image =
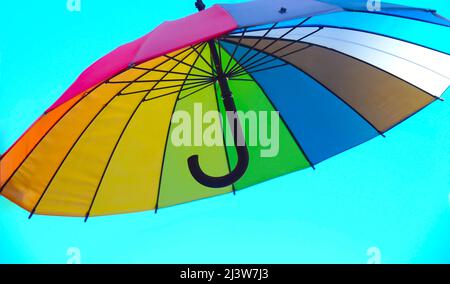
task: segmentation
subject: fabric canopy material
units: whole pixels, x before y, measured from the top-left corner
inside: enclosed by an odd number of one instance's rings
[[[384,133],[441,97],[450,85],[450,22],[431,10],[383,3],[379,11],[367,11],[367,1],[260,0],[237,4],[221,4],[177,21],[165,22],[150,33],[113,51],[90,66],[73,84],[17,141],[0,159],[0,193],[33,214],[88,217],[151,210],[231,192],[295,171],[308,168]],[[275,157],[260,157],[263,145],[249,146],[249,163],[247,171],[236,183],[214,190],[198,183],[191,174],[185,160],[194,155],[199,155],[202,163],[214,176],[228,174],[238,161],[236,150],[233,146],[175,147],[169,140],[175,129],[171,119],[174,112],[181,110],[193,115],[195,103],[201,103],[204,110],[225,111],[211,47],[212,39],[237,107],[241,111],[280,111],[280,151]]]

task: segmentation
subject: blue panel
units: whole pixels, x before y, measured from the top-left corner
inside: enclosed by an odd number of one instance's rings
[[[336,11],[341,11],[342,9],[335,5],[331,5],[326,3],[313,1],[283,0],[256,0],[247,2],[232,4],[220,4],[223,8],[229,12],[237,22],[239,27],[248,27],[273,23],[299,18],[311,16],[315,15],[319,13],[324,13]],[[285,11],[282,10],[283,7]]]
[[[310,77],[291,65],[280,67],[251,74],[266,93],[282,116],[312,163],[316,164],[330,157],[366,141],[378,135],[377,131],[354,111],[329,91]],[[233,44],[224,43],[224,48],[230,53],[233,49]],[[279,65],[284,63],[276,58],[275,64]]]
[[[351,10],[363,12],[368,13],[376,13],[396,16],[401,17],[409,18],[436,24],[450,27],[450,21],[436,14],[434,10],[425,8],[420,8],[388,3],[384,1],[380,1],[378,2],[374,1],[360,0],[317,0],[325,3],[339,6],[346,10]],[[380,9],[377,12],[376,9]]]

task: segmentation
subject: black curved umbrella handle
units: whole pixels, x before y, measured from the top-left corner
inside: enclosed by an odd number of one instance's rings
[[[205,173],[200,166],[199,161],[199,155],[191,155],[187,160],[190,172],[196,181],[205,186],[213,188],[219,188],[228,186],[239,180],[247,170],[249,161],[249,155],[242,129],[239,119],[236,113],[237,111],[227,79],[227,75],[223,72],[219,56],[215,44],[214,40],[210,40],[208,43],[217,75],[216,79],[219,85],[228,120],[232,125],[234,144],[236,147],[238,158],[237,164],[233,171],[226,175],[218,177],[211,176]],[[198,5],[204,8],[202,1],[197,1]]]
[[[226,175],[218,177],[214,177],[207,174],[201,169],[199,162],[199,155],[194,155],[188,158],[188,164],[190,172],[197,182],[205,186],[213,188],[219,188],[228,186],[239,180],[247,170],[249,161],[249,155],[242,129],[238,118],[236,114],[236,108],[233,100],[230,94],[230,97],[224,97],[224,102],[228,117],[229,122],[234,124],[233,131],[234,144],[236,147],[238,158],[237,164],[233,171]]]

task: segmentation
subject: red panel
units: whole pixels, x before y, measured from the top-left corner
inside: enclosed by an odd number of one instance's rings
[[[118,48],[97,61],[82,73],[74,83],[70,87],[49,109],[53,109],[75,96],[84,92],[95,85],[112,77],[121,71],[126,69],[130,64],[138,64],[193,44],[197,44],[227,33],[237,28],[237,24],[227,11],[218,5],[214,6],[201,12],[192,15],[175,21],[169,21],[165,22],[148,34],[132,42]]]

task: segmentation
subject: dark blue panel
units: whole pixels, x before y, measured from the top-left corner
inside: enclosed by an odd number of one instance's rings
[[[446,26],[450,26],[450,22],[438,15],[433,13],[434,11],[430,9],[412,7],[388,3],[382,0],[380,6],[371,6],[371,3],[366,0],[318,0],[314,1],[284,0],[254,0],[254,1],[232,4],[219,4],[230,13],[237,22],[239,27],[248,27],[273,23],[306,17],[315,16],[332,12],[344,11],[342,10],[376,13],[394,15]],[[286,12],[281,12],[283,7]],[[373,9],[381,9],[378,11]]]
[[[388,10],[380,12],[379,13],[387,15],[391,15],[395,16],[422,21],[435,24],[442,25],[449,27],[450,27],[450,21],[446,19],[439,15],[429,11],[415,10]]]
[[[329,91],[310,77],[291,65],[280,67],[252,74],[280,113],[312,163],[316,164],[330,157],[366,141],[378,135],[378,132],[354,111]],[[232,52],[233,44],[224,43],[225,50]],[[277,59],[276,64],[284,63]]]
[[[388,3],[384,1],[380,1],[376,6],[376,1],[369,2],[366,0],[317,0],[328,4],[337,5],[347,10],[359,11],[369,13],[367,12],[382,14],[386,15],[390,15],[423,21],[440,25],[450,26],[450,21],[436,14],[434,10],[425,8],[418,8],[395,4]],[[378,11],[375,9],[379,9]]]

